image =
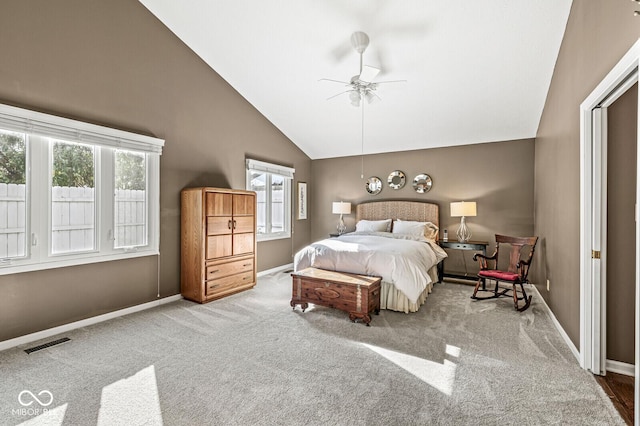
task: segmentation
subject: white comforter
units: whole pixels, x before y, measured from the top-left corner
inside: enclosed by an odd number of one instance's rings
[[[399,290],[413,303],[432,281],[427,271],[448,255],[434,242],[421,237],[383,232],[359,232],[346,234],[339,237],[322,240],[307,246],[296,254],[294,260],[294,269],[298,271],[309,267],[382,277],[383,281],[393,284]]]

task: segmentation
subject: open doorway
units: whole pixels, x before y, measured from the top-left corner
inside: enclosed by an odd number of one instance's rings
[[[633,404],[635,408],[635,425],[640,424],[638,413],[638,370],[640,355],[638,340],[640,309],[640,296],[638,291],[640,280],[640,228],[637,224],[637,209],[640,188],[638,170],[639,159],[637,148],[639,139],[637,127],[638,113],[638,66],[640,59],[640,39],[611,71],[581,105],[581,268],[580,272],[581,296],[580,362],[582,367],[600,376],[617,369],[634,376]],[[632,103],[635,109],[630,119],[633,129],[626,136],[627,151],[620,151],[620,129],[607,129],[611,117],[619,127],[620,112],[609,118],[609,108],[614,112],[626,104]],[[625,298],[632,300],[630,313],[621,315],[615,302]],[[629,164],[625,171],[620,163],[609,162],[607,158],[610,154],[618,158],[622,156]],[[616,223],[621,208],[624,218],[623,223]],[[623,329],[619,321],[633,322]],[[622,181],[625,188],[622,195],[618,194]],[[619,358],[633,362],[617,361],[612,358]],[[608,144],[618,144],[610,151]],[[629,341],[628,329],[633,330]],[[622,241],[621,247],[613,245]],[[629,343],[634,349],[629,353]],[[612,186],[607,185],[610,177]],[[609,200],[613,194],[617,198]]]
[[[603,320],[603,351],[604,367],[597,379],[627,423],[632,425],[633,413],[634,384],[633,380],[635,327],[634,323],[635,305],[635,209],[636,177],[638,106],[638,83],[636,82],[618,98],[603,108],[601,112],[603,156],[606,165],[603,169],[604,203],[606,223],[601,224],[606,228],[605,255],[601,256],[603,278],[602,282],[604,311],[602,316]]]

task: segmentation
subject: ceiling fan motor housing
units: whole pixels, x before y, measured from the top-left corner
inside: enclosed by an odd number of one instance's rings
[[[365,51],[369,44],[369,38],[367,34],[358,30],[351,35],[351,43],[355,50],[360,54],[361,54]]]

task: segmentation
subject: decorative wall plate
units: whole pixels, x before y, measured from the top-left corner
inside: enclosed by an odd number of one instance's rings
[[[414,178],[412,183],[413,187],[417,193],[426,193],[432,188],[433,182],[431,178],[428,174],[419,174]]]
[[[391,173],[388,177],[388,182],[389,186],[393,189],[400,189],[405,186],[406,179],[405,174],[401,171],[397,170],[392,172]]]
[[[372,195],[376,195],[381,192],[382,188],[382,181],[377,177],[373,176],[369,178],[368,178],[365,184],[366,189],[368,193]]]

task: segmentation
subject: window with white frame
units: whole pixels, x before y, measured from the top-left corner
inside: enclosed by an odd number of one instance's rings
[[[159,245],[159,159],[164,141],[154,138],[0,104],[0,275],[28,271],[157,254]]]
[[[247,159],[246,163],[247,171],[246,188],[257,193],[257,212],[256,216],[257,240],[261,241],[284,238],[289,238],[291,234],[291,209],[292,205],[291,184],[295,169],[287,167],[255,160]]]

